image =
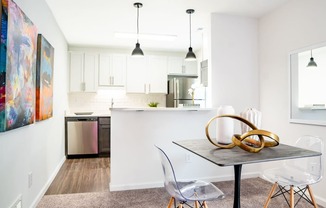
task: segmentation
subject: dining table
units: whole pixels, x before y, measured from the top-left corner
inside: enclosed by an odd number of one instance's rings
[[[215,164],[223,167],[230,166],[234,166],[234,197],[233,208],[241,208],[240,198],[241,176],[242,165],[249,164],[267,162],[272,161],[293,159],[307,157],[320,156],[322,153],[300,148],[293,146],[280,143],[279,145],[274,147],[264,148],[258,153],[252,153],[244,150],[236,146],[234,148],[226,149],[217,147],[211,144],[208,140],[204,139],[192,139],[190,140],[181,140],[173,141],[173,143]]]

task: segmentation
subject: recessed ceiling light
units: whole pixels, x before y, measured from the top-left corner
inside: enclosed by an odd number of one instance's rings
[[[166,41],[174,41],[177,37],[177,35],[161,34],[140,34],[138,35],[139,39],[145,40],[149,40]],[[133,39],[137,38],[137,34],[135,33],[127,33],[117,32],[114,34],[116,38],[122,38]]]

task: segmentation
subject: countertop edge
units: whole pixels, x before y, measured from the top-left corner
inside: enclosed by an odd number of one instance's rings
[[[110,108],[111,111],[206,111],[217,110],[214,108],[190,108],[192,107],[186,108],[171,108],[157,107],[159,108],[151,107],[147,107],[145,108]]]

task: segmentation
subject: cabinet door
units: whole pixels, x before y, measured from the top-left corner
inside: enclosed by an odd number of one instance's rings
[[[125,85],[126,69],[126,61],[127,63],[126,56],[124,55],[118,55],[116,54],[112,56],[111,63],[112,61],[111,69],[112,85],[117,86],[123,86]]]
[[[184,69],[185,69],[184,73],[188,75],[198,75],[198,70],[197,61],[184,61]]]
[[[126,61],[127,63],[126,57],[125,55],[111,54],[100,54],[99,61],[99,85],[102,86],[123,86],[125,85]]]
[[[149,56],[148,67],[148,73],[147,71],[148,77],[148,82],[147,80],[148,87],[147,91],[150,93],[167,93],[167,57],[163,56]]]
[[[100,54],[99,59],[99,85],[102,86],[107,86],[111,85],[112,81],[111,72],[111,56],[108,54]]]
[[[83,77],[84,59],[84,55],[85,54],[81,53],[70,52],[70,92],[79,92],[83,90],[84,83],[83,82]]]
[[[127,68],[126,87],[126,92],[129,93],[145,93],[146,91],[146,82],[147,78],[146,69],[146,59],[145,57],[139,58],[128,56],[127,61]]]
[[[85,53],[84,58],[84,78],[85,88],[85,92],[96,92],[98,84],[98,56],[97,54],[93,54]]]
[[[184,58],[180,57],[168,57],[168,74],[182,74],[183,72],[183,64]]]

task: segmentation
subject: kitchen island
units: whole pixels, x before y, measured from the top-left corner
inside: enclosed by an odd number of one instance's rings
[[[154,145],[162,147],[169,155],[176,170],[178,179],[187,179],[191,178],[204,179],[210,181],[218,181],[222,180],[233,179],[233,168],[219,168],[173,144],[172,141],[192,139],[206,139],[205,132],[205,127],[210,118],[216,116],[216,109],[192,108],[113,108],[111,111],[111,168],[110,191],[158,187],[163,186],[163,175],[160,160],[157,150]],[[258,172],[254,174],[250,173],[250,176],[257,176]],[[211,133],[215,135],[214,128]],[[243,174],[246,175],[245,169]]]

